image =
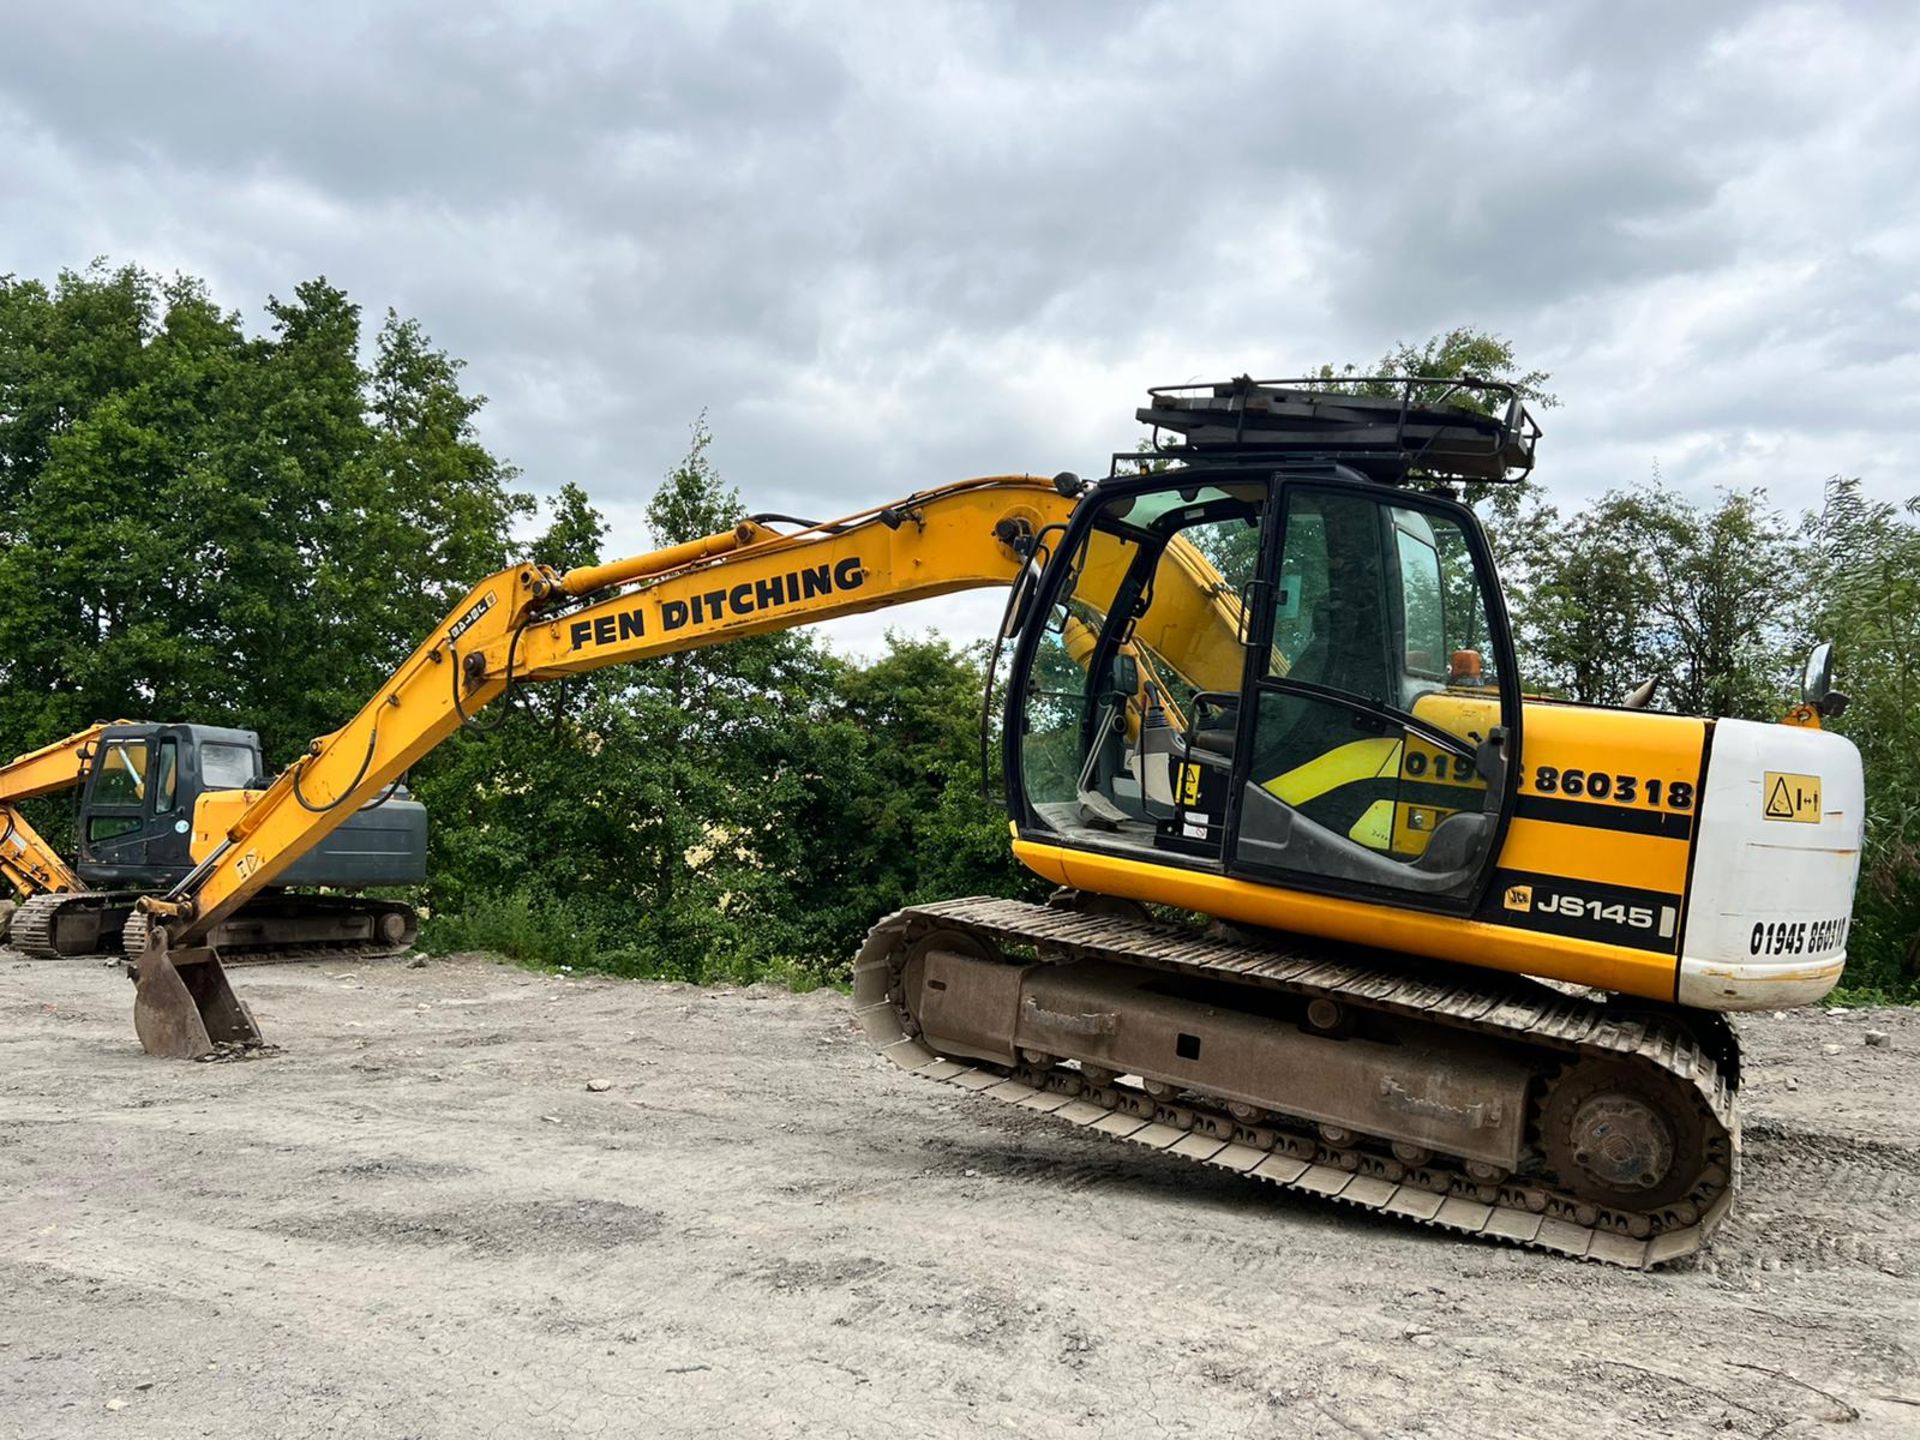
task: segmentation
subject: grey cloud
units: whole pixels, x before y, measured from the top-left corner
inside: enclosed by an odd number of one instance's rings
[[[1315,20],[1263,5],[583,6],[275,10],[212,0],[196,9],[78,4],[13,19],[0,64],[0,268],[45,274],[99,254],[204,272],[231,305],[324,271],[367,305],[418,315],[492,397],[484,433],[541,490],[576,479],[612,509],[630,546],[639,503],[707,407],[721,464],[756,504],[840,512],[908,486],[1006,468],[1094,468],[1133,440],[1132,409],[1147,383],[1371,357],[1455,323],[1496,329],[1554,376],[1568,407],[1551,421],[1542,473],[1574,495],[1643,475],[1656,454],[1671,482],[1698,489],[1759,475],[1797,504],[1835,469],[1910,488],[1920,445],[1916,400],[1920,22],[1906,9],[1646,5],[1361,7]]]

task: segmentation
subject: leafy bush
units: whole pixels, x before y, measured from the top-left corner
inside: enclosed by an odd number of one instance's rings
[[[472,894],[460,911],[452,914],[435,913],[422,921],[418,947],[431,955],[478,950],[493,953],[523,964],[579,969],[600,968],[609,957],[604,932],[590,922],[583,921],[563,904],[551,901],[536,902],[525,889],[503,894]]]

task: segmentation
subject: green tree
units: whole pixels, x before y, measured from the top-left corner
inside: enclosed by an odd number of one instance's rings
[[[1642,680],[1661,681],[1658,705],[1688,713],[1767,719],[1779,713],[1798,630],[1791,606],[1798,573],[1786,524],[1758,491],[1728,491],[1710,508],[1693,504],[1655,485],[1616,490],[1568,515],[1537,497],[1503,529],[1502,568],[1528,683],[1585,703],[1615,703]]]
[[[1538,498],[1506,531],[1500,560],[1523,673],[1530,688],[1557,693],[1584,703],[1617,703],[1632,687],[1659,674],[1648,632],[1657,599],[1652,571],[1625,531],[1618,525],[1613,502],[1579,508],[1567,516]]]
[[[1509,340],[1471,327],[1455,327],[1418,344],[1402,342],[1392,346],[1372,367],[1322,365],[1317,376],[1361,394],[1398,394],[1393,378],[1425,376],[1456,379],[1468,377],[1511,385],[1526,399],[1545,409],[1558,405],[1558,397],[1544,388],[1550,379],[1548,372],[1523,367]],[[1441,385],[1416,388],[1415,403],[1479,403],[1476,396]]]
[[[569,683],[565,699],[528,700],[493,735],[464,735],[421,781],[431,814],[452,816],[436,875],[434,903],[456,917],[487,908],[489,896],[518,893],[526,898],[506,918],[529,916],[549,955],[592,951],[578,937],[593,935],[616,969],[697,979],[751,974],[792,942],[791,916],[771,899],[779,887],[770,872],[785,844],[783,758],[807,752],[806,730],[834,678],[829,660],[809,638],[789,631],[588,673]],[[667,546],[725,530],[741,517],[741,501],[710,461],[711,435],[703,419],[695,423],[687,454],[664,478],[646,512],[656,545]],[[535,553],[550,562],[581,563],[596,558],[604,528],[578,491],[563,491]]]
[[[141,713],[217,687],[223,669],[216,640],[181,623],[182,613],[200,599],[190,559],[171,552],[181,513],[193,514],[198,496],[189,469],[208,444],[207,413],[220,405],[232,382],[243,340],[236,319],[220,314],[196,281],[162,282],[140,271],[97,264],[83,274],[63,273],[54,287],[12,277],[0,278],[0,596],[0,743],[22,749],[57,737],[95,718]],[[71,807],[51,800],[35,818],[58,844],[69,839]]]
[[[437,755],[421,781],[436,830],[437,943],[501,944],[533,956],[699,980],[771,973],[824,978],[843,974],[865,930],[883,913],[916,900],[966,893],[1035,891],[1011,860],[1000,803],[980,795],[977,759],[982,656],[938,640],[890,639],[887,654],[868,664],[835,657],[804,631],[764,635],[577,676],[564,708],[530,700],[496,734],[459,736]],[[742,503],[711,462],[711,432],[696,421],[686,456],[664,477],[647,510],[654,543],[664,546],[727,530],[741,517]],[[596,558],[601,526],[582,496],[562,494],[536,554],[576,563]]]
[[[1652,580],[1651,644],[1667,682],[1669,707],[1686,713],[1754,719],[1775,719],[1785,698],[1797,626],[1790,606],[1799,581],[1788,532],[1779,514],[1766,505],[1763,491],[1726,491],[1712,508],[1695,507],[1666,491],[1648,488],[1615,499],[1621,528],[1641,555]]]
[[[561,571],[601,563],[608,526],[579,484],[569,481],[547,502],[552,515],[548,528],[532,548],[531,559]]]
[[[1551,377],[1547,371],[1527,368],[1519,360],[1509,340],[1471,327],[1455,327],[1418,344],[1402,342],[1393,346],[1371,367],[1322,365],[1317,376],[1333,388],[1380,396],[1399,395],[1401,387],[1394,381],[1409,377],[1434,377],[1443,383],[1413,387],[1414,404],[1450,404],[1491,411],[1496,397],[1443,382],[1458,380],[1483,380],[1510,386],[1537,411],[1557,407],[1559,397],[1545,388]],[[1525,501],[1538,491],[1530,474],[1517,481],[1494,484],[1471,481],[1462,488],[1465,500],[1482,511],[1499,548]]]
[[[762,732],[767,749],[757,768],[770,782],[759,849],[765,863],[754,899],[760,932],[779,954],[832,970],[844,964],[873,920],[904,905],[967,894],[1045,894],[1046,888],[1012,858],[996,774],[989,794],[982,795],[978,728],[986,659],[980,646],[960,648],[936,636],[919,639],[889,632],[886,653],[869,663],[832,659],[807,723]]]
[[[359,307],[322,279],[267,302],[268,334],[251,338],[196,280],[99,265],[46,285],[7,277],[0,286],[0,594],[0,737],[24,747],[116,713],[234,723],[258,729],[276,761],[343,719],[473,577],[503,564],[509,527],[529,502],[508,488],[513,476],[480,446],[472,424],[482,399],[460,393],[457,363],[431,347],[417,325],[391,316],[375,341],[373,369],[361,367]]]
[[[1858,479],[1834,477],[1827,484],[1824,506],[1805,522],[1807,589],[1814,599],[1807,622],[1810,637],[1835,643],[1837,687],[1850,695],[1849,708],[1831,724],[1860,748],[1866,775],[1867,828],[1847,976],[1850,985],[1908,996],[1920,995],[1920,496],[1901,506],[1869,501]]]

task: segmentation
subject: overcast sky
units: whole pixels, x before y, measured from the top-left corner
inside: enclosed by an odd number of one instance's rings
[[[578,480],[607,514],[620,552],[645,546],[639,510],[706,408],[720,466],[754,508],[833,514],[973,473],[1103,471],[1147,385],[1363,361],[1461,323],[1496,331],[1553,378],[1540,475],[1566,503],[1659,471],[1688,495],[1755,483],[1797,509],[1837,470],[1894,500],[1920,491],[1920,6],[1641,5],[923,4],[305,4],[0,2],[0,271],[50,278],[95,256],[200,275],[257,327],[263,298],[323,273],[377,318],[387,305],[419,318],[489,397],[482,437],[540,492]],[[997,598],[841,622],[835,642],[868,649],[888,624],[984,632]]]

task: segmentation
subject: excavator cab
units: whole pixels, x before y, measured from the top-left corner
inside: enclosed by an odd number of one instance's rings
[[[108,727],[85,758],[87,770],[80,796],[77,870],[90,884],[106,887],[170,884],[192,868],[191,837],[194,806],[202,793],[245,789],[263,769],[258,739],[251,731],[181,724],[123,724]]]
[[[1014,661],[1007,766],[1023,839],[1280,883],[1290,889],[1392,897],[1396,903],[1460,912],[1470,909],[1488,880],[1513,793],[1520,710],[1513,651],[1493,566],[1478,522],[1453,498],[1404,483],[1412,452],[1404,436],[1371,446],[1350,434],[1329,436],[1323,453],[1267,450],[1258,435],[1185,452],[1177,469],[1107,477],[1084,499],[1057,548]],[[1504,427],[1492,420],[1465,479],[1506,467]],[[1390,420],[1400,401],[1350,404],[1367,423]],[[1190,433],[1217,418],[1205,402],[1175,418]],[[1221,410],[1246,398],[1211,396]]]
[[[88,884],[103,888],[155,889],[177,883],[203,858],[252,793],[264,786],[262,752],[257,734],[251,730],[191,724],[118,724],[107,727],[86,756],[86,774],[79,796],[77,872]],[[423,807],[399,792],[377,807],[359,813],[288,870],[284,886],[356,888],[420,883],[425,875],[426,817]]]
[[[765,514],[667,549],[561,573],[529,562],[479,580],[362,707],[222,827],[192,873],[163,896],[145,895],[134,1024],[149,1052],[191,1057],[259,1036],[220,968],[277,884],[385,800],[409,766],[514,687],[986,585],[1012,585],[1002,636],[1014,643],[1003,733],[1016,858],[1062,890],[1048,906],[982,897],[908,906],[876,923],[851,970],[855,1015],[881,1052],[909,1072],[1189,1160],[1424,1222],[1626,1265],[1655,1265],[1698,1249],[1728,1210],[1737,1164],[1738,1042],[1714,1011],[1812,1002],[1833,986],[1843,962],[1864,803],[1858,752],[1815,729],[1530,701],[1521,792],[1522,708],[1511,639],[1485,537],[1455,489],[1528,471],[1537,434],[1513,387],[1447,378],[1320,379],[1162,389],[1140,413],[1157,442],[1089,488],[1074,477],[983,476],[826,522]],[[146,790],[125,818],[161,820],[168,770],[149,753]],[[1158,923],[1148,904],[1210,917],[1240,934]],[[1572,984],[1623,998],[1571,997]]]

